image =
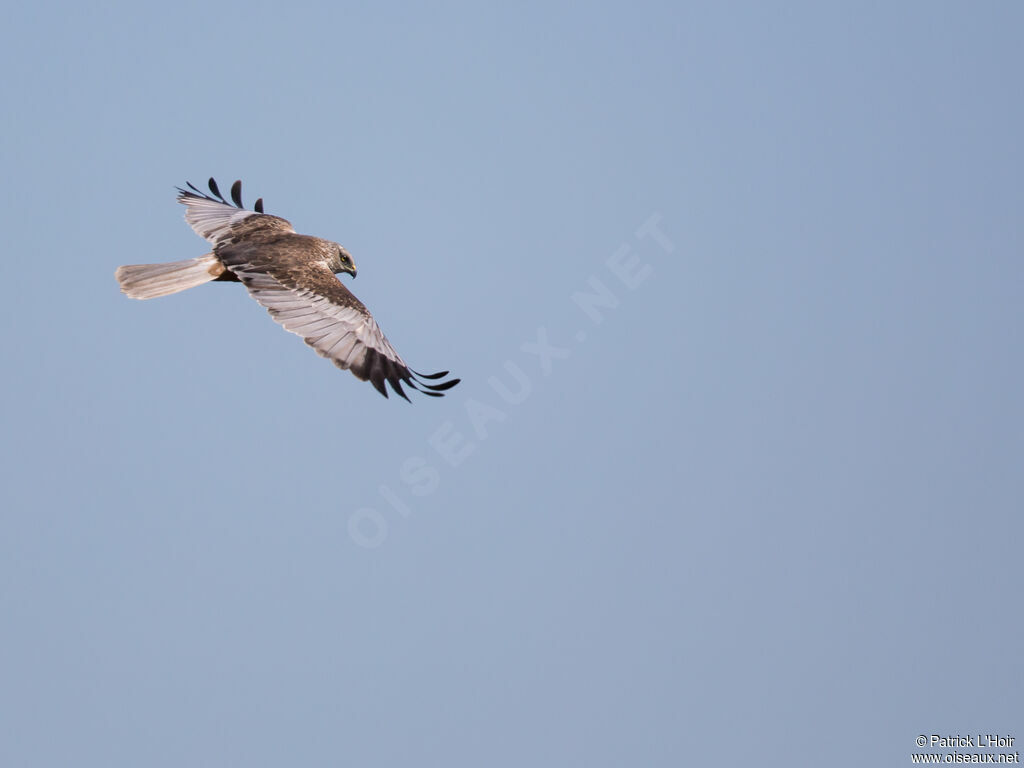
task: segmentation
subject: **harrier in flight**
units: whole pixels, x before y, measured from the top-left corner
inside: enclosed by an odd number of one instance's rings
[[[178,188],[177,201],[186,206],[185,220],[194,231],[212,244],[212,252],[198,258],[161,264],[120,266],[115,273],[123,292],[132,299],[147,299],[175,293],[212,281],[242,281],[252,297],[285,329],[302,337],[306,343],[341,369],[348,369],[360,380],[369,380],[380,393],[388,398],[387,385],[408,401],[401,383],[428,396],[440,397],[460,379],[441,381],[449,372],[421,374],[408,367],[391,345],[366,307],[334,276],[343,272],[356,276],[356,268],[348,251],[335,242],[296,233],[289,221],[263,212],[262,198],[255,202],[254,210],[245,210],[241,200],[241,181],[235,181],[230,192],[233,205],[223,198],[214,179],[209,179],[210,195],[187,183],[188,189]]]

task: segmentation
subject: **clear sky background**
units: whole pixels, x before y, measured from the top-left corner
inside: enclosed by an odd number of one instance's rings
[[[553,4],[111,3],[9,4],[2,27],[4,353],[0,538],[0,764],[7,766],[465,766],[894,765],[908,762],[918,734],[1024,734],[1021,580],[1024,419],[1021,395],[1024,11],[1018,3]],[[122,297],[112,275],[118,264],[178,260],[206,252],[174,201],[174,186],[214,175],[306,232],[343,242],[360,268],[353,287],[406,360],[421,371],[449,368],[464,381],[444,399],[386,400],[282,331],[237,285],[218,284],[143,303]]]

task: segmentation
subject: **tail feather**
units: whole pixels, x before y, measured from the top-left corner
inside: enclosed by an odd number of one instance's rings
[[[197,258],[174,262],[158,264],[121,266],[116,271],[115,275],[120,284],[122,292],[132,299],[148,299],[175,293],[191,288],[216,279],[224,273],[225,267],[214,255],[208,254]]]

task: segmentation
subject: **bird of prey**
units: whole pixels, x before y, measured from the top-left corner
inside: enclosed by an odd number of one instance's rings
[[[341,273],[357,274],[351,255],[336,242],[296,233],[289,220],[264,213],[261,197],[250,211],[243,207],[240,181],[235,181],[229,192],[234,206],[223,197],[213,177],[208,181],[209,195],[187,182],[188,189],[178,188],[177,201],[186,206],[185,219],[194,231],[212,244],[212,252],[198,258],[159,264],[120,266],[115,273],[124,294],[137,300],[173,294],[211,281],[241,281],[252,296],[283,328],[302,337],[306,343],[341,369],[348,369],[360,380],[369,380],[381,394],[388,398],[387,385],[408,401],[402,383],[428,396],[440,397],[460,379],[441,381],[449,372],[421,374],[408,367],[386,338],[365,306],[334,276]]]

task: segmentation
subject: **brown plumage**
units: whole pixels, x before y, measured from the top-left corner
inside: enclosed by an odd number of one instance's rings
[[[349,253],[335,242],[296,233],[288,220],[263,213],[262,197],[251,212],[242,205],[240,180],[231,187],[232,205],[222,196],[214,179],[209,180],[210,195],[202,192],[189,183],[187,189],[179,188],[178,201],[186,206],[185,219],[196,232],[213,244],[213,253],[194,259],[164,264],[122,266],[115,272],[123,292],[132,298],[145,299],[174,293],[211,281],[240,281],[281,326],[299,336],[318,353],[362,380],[368,380],[387,398],[388,386],[408,401],[402,384],[436,398],[459,382],[457,378],[434,384],[449,373],[420,374],[409,368],[391,345],[366,307],[334,276],[345,271],[354,277],[357,271]]]

